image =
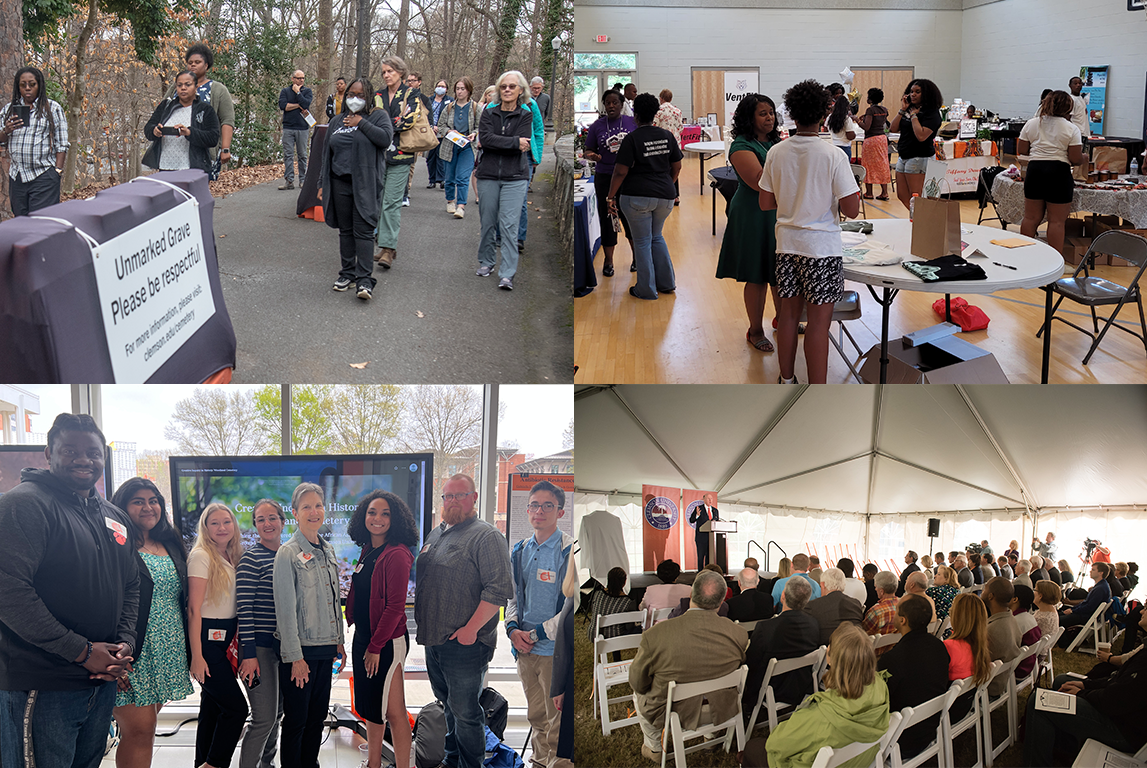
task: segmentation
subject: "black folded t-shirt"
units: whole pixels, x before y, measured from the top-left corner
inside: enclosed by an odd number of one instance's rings
[[[676,196],[671,171],[672,163],[682,160],[682,153],[673,134],[666,130],[652,125],[643,125],[626,135],[618,151],[615,165],[624,165],[630,168],[619,190],[620,195],[658,198],[673,200]]]
[[[979,265],[968,262],[961,256],[952,254],[927,261],[918,261],[902,262],[903,267],[927,282],[967,280],[979,280],[986,279],[987,275]]]

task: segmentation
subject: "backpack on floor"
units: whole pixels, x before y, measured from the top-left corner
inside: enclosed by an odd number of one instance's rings
[[[485,768],[525,768],[524,762],[515,750],[504,744],[488,725],[485,730],[486,743],[484,764]]]
[[[422,707],[415,720],[413,731],[413,742],[416,768],[437,768],[445,758],[446,723],[443,703],[435,700]]]
[[[485,715],[485,723],[499,740],[503,740],[508,721],[508,703],[504,696],[492,687],[486,687],[480,695],[479,702]]]

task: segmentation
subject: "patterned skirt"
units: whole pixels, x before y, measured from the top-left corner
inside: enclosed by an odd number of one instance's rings
[[[866,171],[865,184],[889,184],[891,180],[891,174],[888,149],[888,143],[886,135],[880,135],[864,139],[862,153],[862,164]]]

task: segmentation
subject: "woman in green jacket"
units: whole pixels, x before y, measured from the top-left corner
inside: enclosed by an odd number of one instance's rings
[[[889,722],[889,693],[885,680],[887,673],[876,671],[876,659],[871,640],[859,626],[845,621],[832,634],[828,653],[830,664],[825,691],[812,694],[788,720],[780,724],[768,737],[766,745],[768,766],[806,768],[812,765],[820,748],[827,746],[837,749],[858,742],[875,742],[886,733]],[[877,746],[845,764],[842,768],[861,768],[870,764]],[[750,763],[750,743],[746,748],[744,766],[764,766],[758,759]]]

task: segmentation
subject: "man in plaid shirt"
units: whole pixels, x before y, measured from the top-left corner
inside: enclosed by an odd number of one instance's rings
[[[66,118],[60,105],[46,96],[42,71],[34,67],[24,67],[16,72],[13,99],[4,117],[3,128],[0,132],[0,145],[7,146],[9,155],[10,200],[14,215],[21,216],[57,203],[60,198],[60,178],[69,144]],[[20,107],[28,107],[28,121],[21,120]]]
[[[898,584],[898,580],[895,574],[889,571],[881,571],[874,577],[874,586],[878,596],[878,602],[867,611],[862,624],[864,631],[870,635],[877,635],[890,634],[897,631],[896,617],[898,600],[895,594]]]

